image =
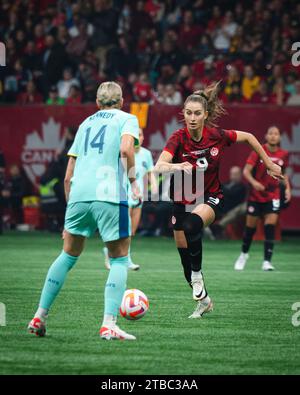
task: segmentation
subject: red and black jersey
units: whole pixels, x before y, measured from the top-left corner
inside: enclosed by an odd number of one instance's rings
[[[265,187],[265,191],[258,191],[253,188],[250,189],[249,196],[248,200],[251,201],[264,203],[272,200],[280,198],[280,190],[279,181],[275,179],[267,174],[267,170],[265,165],[256,152],[253,151],[249,156],[246,163],[253,166],[253,177]],[[282,167],[283,173],[288,164],[288,152],[279,148],[274,152],[269,151],[266,144],[263,147],[266,153],[270,158],[273,162]]]
[[[221,189],[221,185],[219,179],[219,167],[223,149],[236,141],[237,135],[235,130],[225,130],[218,128],[210,128],[204,127],[201,140],[197,142],[193,140],[186,127],[172,133],[165,146],[164,150],[168,152],[173,156],[172,163],[190,162],[193,166],[193,173],[192,177],[194,201],[186,200],[184,191],[176,191],[173,184],[171,183],[170,197],[177,203],[186,204],[193,204],[197,198],[203,195],[209,195],[221,198],[223,197]],[[195,189],[196,181],[196,171],[204,171],[204,190],[199,191]]]

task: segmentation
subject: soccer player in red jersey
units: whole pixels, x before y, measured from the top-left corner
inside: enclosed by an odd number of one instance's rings
[[[279,181],[269,176],[266,171],[266,166],[260,159],[256,152],[252,152],[247,159],[244,171],[244,175],[251,187],[248,199],[246,226],[243,238],[242,251],[234,266],[235,270],[243,270],[249,257],[248,253],[259,217],[263,217],[265,238],[264,247],[264,259],[262,269],[267,271],[274,270],[271,261],[273,252],[275,229],[278,220],[280,209],[280,186]],[[287,167],[288,161],[288,152],[280,148],[280,132],[277,126],[273,126],[268,129],[266,136],[266,144],[263,145],[265,152],[272,161],[282,167],[283,171]],[[289,202],[291,198],[291,190],[288,176],[284,174],[285,192],[285,203]]]
[[[174,132],[168,140],[164,149],[159,158],[154,170],[159,173],[171,173],[173,178],[179,171],[182,175],[191,174],[193,178],[198,170],[204,172],[204,191],[197,190],[195,201],[186,201],[184,187],[179,191],[171,187],[171,197],[174,203],[172,220],[174,228],[174,236],[186,279],[193,289],[193,299],[197,301],[197,306],[190,318],[199,318],[206,312],[212,310],[212,302],[206,290],[202,273],[202,234],[203,228],[210,225],[217,217],[222,207],[223,196],[218,175],[220,161],[224,148],[236,142],[241,142],[249,144],[264,162],[270,176],[277,178],[282,178],[281,167],[273,162],[268,156],[258,141],[252,134],[234,130],[225,130],[215,126],[214,122],[224,111],[222,105],[217,96],[218,84],[212,84],[202,91],[197,91],[188,96],[184,104],[183,113],[186,126]],[[197,202],[197,197],[204,193],[204,202],[196,204],[192,212],[186,212],[186,205]],[[177,194],[184,196],[176,200]]]

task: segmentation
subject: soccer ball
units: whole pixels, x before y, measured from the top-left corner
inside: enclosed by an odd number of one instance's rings
[[[129,320],[137,320],[141,318],[145,315],[149,308],[149,301],[146,295],[141,291],[137,289],[127,289],[124,293],[120,309],[120,315]]]

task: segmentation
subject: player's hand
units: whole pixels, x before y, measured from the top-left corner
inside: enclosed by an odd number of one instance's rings
[[[134,181],[131,183],[132,199],[135,200],[140,200],[138,201],[142,202],[142,197],[139,186],[138,185],[136,181]]]
[[[264,185],[257,181],[254,181],[252,184],[253,188],[257,191],[261,192],[265,190],[265,189]]]
[[[285,191],[285,201],[283,202],[287,203],[290,202],[291,198],[291,190],[288,188],[286,188]]]
[[[193,166],[192,164],[186,161],[186,162],[181,163],[179,164],[179,168],[182,172],[183,171],[188,174],[192,174]]]
[[[64,241],[66,235],[66,231],[64,230],[63,229],[61,236],[61,237]]]
[[[267,174],[276,179],[284,179],[284,176],[282,174],[282,170],[280,166],[272,162],[271,162],[267,169]]]

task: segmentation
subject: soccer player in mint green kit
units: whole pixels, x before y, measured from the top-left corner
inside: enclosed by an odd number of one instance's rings
[[[141,195],[143,196],[145,176],[149,177],[146,183],[150,182],[151,190],[152,194],[157,194],[158,188],[156,178],[152,171],[154,167],[151,151],[143,147],[142,146],[144,139],[143,131],[140,127],[139,132],[139,144],[135,148],[135,160],[136,178],[139,188]],[[129,191],[128,195],[129,199],[128,203],[130,208],[131,226],[131,234],[132,238],[135,235],[140,221],[143,203],[142,200],[133,200],[132,195],[130,192],[130,183],[129,186]],[[130,249],[129,247],[128,260],[129,262],[128,269],[137,271],[140,267],[140,265],[133,263],[131,257]],[[108,254],[108,250],[106,246],[103,250],[105,257],[105,265],[107,269],[110,269],[110,262]]]
[[[126,286],[128,259],[128,250],[130,243],[130,231],[131,227],[126,189],[129,178],[133,198],[137,200],[141,197],[135,175],[134,145],[138,138],[139,131],[137,117],[120,110],[123,104],[121,87],[114,82],[104,82],[98,87],[96,102],[100,110],[89,117],[80,125],[73,144],[69,151],[69,160],[65,178],[65,192],[68,203],[65,218],[64,242],[63,250],[50,267],[45,281],[37,311],[28,326],[29,332],[43,337],[46,332],[46,322],[49,311],[65,280],[68,273],[75,264],[84,247],[85,238],[91,236],[97,228],[109,251],[111,266],[105,288],[105,301],[103,322],[100,331],[100,337],[107,340],[114,339],[135,340],[134,336],[123,331],[116,324],[118,312]]]

